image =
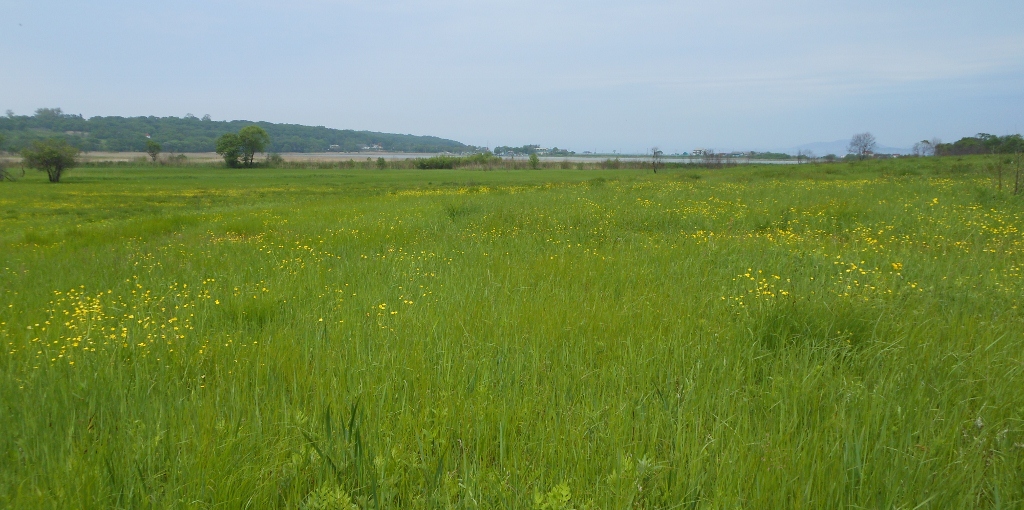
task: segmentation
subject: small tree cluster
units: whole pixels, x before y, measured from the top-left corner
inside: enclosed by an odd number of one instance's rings
[[[234,168],[240,166],[253,167],[255,154],[263,152],[270,141],[270,137],[264,129],[254,124],[243,128],[237,133],[227,133],[218,138],[216,144],[216,152],[223,157],[227,166]]]
[[[1019,134],[1000,136],[984,133],[980,133],[972,137],[967,137],[950,144],[937,143],[934,147],[936,155],[945,156],[958,156],[982,154],[1014,154],[1024,150],[1024,138]]]

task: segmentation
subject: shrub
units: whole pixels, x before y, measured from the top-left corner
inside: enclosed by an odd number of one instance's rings
[[[464,164],[469,164],[488,165],[502,162],[502,158],[495,156],[490,152],[477,153],[464,158],[460,158]]]
[[[282,156],[277,152],[267,154],[264,160],[264,166],[271,168],[279,168],[283,167],[285,162]]]
[[[416,169],[453,169],[460,162],[460,158],[447,156],[435,156],[430,158],[418,159],[416,161]]]

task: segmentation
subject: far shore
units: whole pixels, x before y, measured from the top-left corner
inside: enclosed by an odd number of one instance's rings
[[[347,153],[343,152],[320,152],[316,153],[279,153],[285,161],[293,162],[316,161],[364,161],[368,159],[403,160],[434,157],[443,153],[414,153],[368,152]],[[539,156],[542,162],[556,162],[567,161],[575,163],[602,161],[608,159],[618,159],[624,162],[647,161],[651,156],[622,154],[597,154],[583,155],[578,154],[569,156]],[[150,161],[149,154],[142,152],[84,152],[78,157],[82,163]],[[167,160],[173,156],[183,155],[190,163],[213,163],[221,160],[220,156],[212,151],[201,153],[162,153],[157,158],[161,160]],[[797,160],[770,160],[739,158],[727,158],[728,163],[745,164],[796,164]],[[664,156],[661,161],[668,163],[702,163],[702,158],[698,156]],[[16,154],[0,155],[0,160],[12,163],[19,163],[21,158]],[[266,154],[259,154],[255,160],[261,161]],[[526,160],[525,156],[504,159]]]

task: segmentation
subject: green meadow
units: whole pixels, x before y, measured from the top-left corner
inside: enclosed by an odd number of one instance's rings
[[[1022,508],[1024,497],[1024,199],[997,185],[990,171],[999,161],[977,157],[716,169],[672,168],[656,173],[632,169],[452,170],[137,168],[80,168],[51,185],[37,172],[0,189],[0,508],[492,508],[577,509]]]

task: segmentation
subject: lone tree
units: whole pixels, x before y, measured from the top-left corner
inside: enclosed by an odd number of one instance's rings
[[[146,151],[151,158],[153,163],[155,163],[159,154],[162,150],[161,144],[151,139],[147,139],[146,144]]]
[[[221,136],[216,143],[216,152],[223,157],[228,167],[236,167],[240,165],[239,158],[241,158],[241,165],[252,168],[254,164],[254,157],[256,153],[263,152],[270,141],[269,135],[260,126],[252,125],[243,128],[237,133],[228,133]]]
[[[234,133],[226,133],[217,139],[216,144],[216,153],[223,157],[227,166],[233,168],[238,167],[241,154],[241,145],[238,134]]]
[[[942,142],[937,139],[933,139],[933,141],[923,140],[914,144],[913,149],[913,155],[923,157],[936,156],[936,146]]]
[[[853,136],[848,147],[848,152],[863,160],[867,157],[873,154],[877,144],[874,136],[869,132],[864,132],[866,133],[857,134]]]
[[[529,158],[529,166],[530,168],[535,170],[539,168],[539,164],[540,164],[539,158],[536,153],[530,153]]]
[[[653,147],[651,150],[652,164],[653,172],[657,174],[658,168],[662,165],[663,157],[663,152],[657,147]]]
[[[68,144],[66,140],[54,138],[41,141],[34,141],[30,147],[23,149],[22,156],[25,164],[31,168],[46,172],[51,183],[58,183],[64,173],[74,167],[77,163],[76,159],[80,152],[78,148]]]

